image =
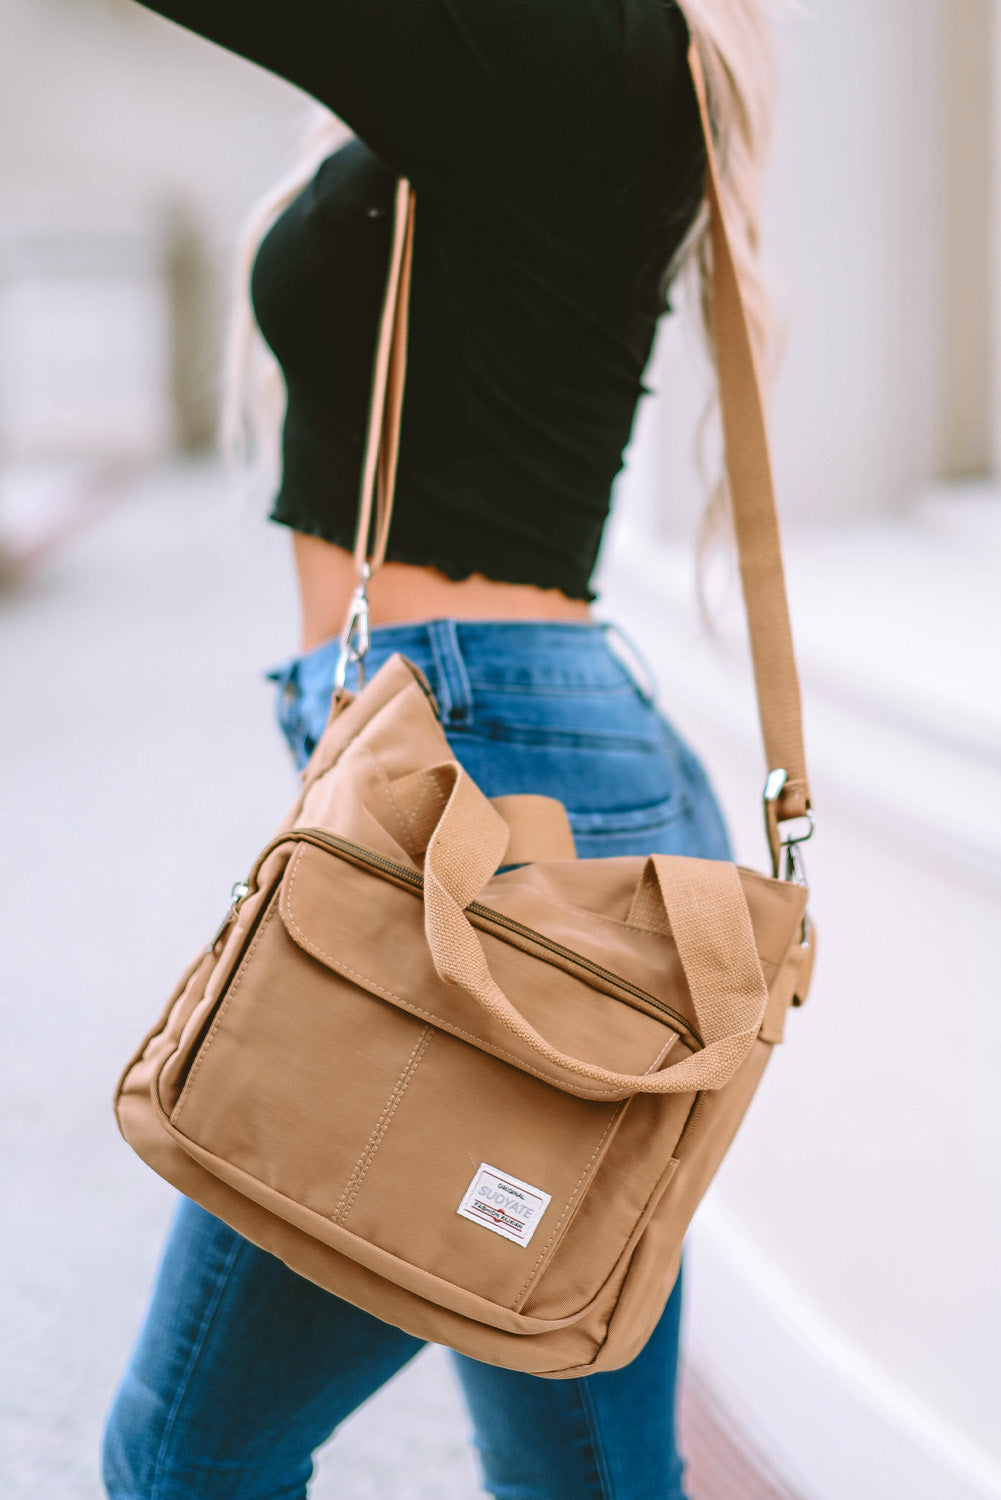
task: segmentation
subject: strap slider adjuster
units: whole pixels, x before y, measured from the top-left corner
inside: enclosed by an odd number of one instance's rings
[[[815,826],[812,813],[808,807],[801,815],[779,820],[778,812],[779,801],[788,781],[788,772],[778,767],[768,773],[763,793],[766,832],[771,852],[774,876],[803,886],[807,885],[805,869],[800,847],[812,837]]]

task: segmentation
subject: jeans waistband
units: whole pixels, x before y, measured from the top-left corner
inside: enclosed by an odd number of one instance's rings
[[[445,618],[423,622],[373,627],[365,666],[369,677],[396,651],[410,658],[429,678],[445,723],[458,724],[471,714],[473,691],[535,693],[590,693],[620,689],[628,681],[646,698],[652,693],[649,673],[638,650],[617,627],[607,622],[584,622],[500,620],[474,621]],[[330,695],[339,649],[338,640],[330,639],[269,674],[274,680],[305,697]],[[349,673],[348,686],[355,685]]]

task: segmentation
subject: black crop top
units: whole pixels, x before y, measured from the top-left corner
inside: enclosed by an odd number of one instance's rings
[[[299,85],[340,115],[358,137],[329,158],[264,238],[252,273],[256,318],[283,368],[288,395],[276,520],[350,548],[352,543],[375,331],[384,286],[395,175],[408,174],[417,194],[409,357],[390,559],[433,565],[454,579],[478,572],[493,579],[559,588],[572,597],[591,598],[589,583],[666,289],[665,271],[702,202],[705,161],[694,94],[686,67],[687,30],[674,0],[282,0],[153,0],[150,7]]]

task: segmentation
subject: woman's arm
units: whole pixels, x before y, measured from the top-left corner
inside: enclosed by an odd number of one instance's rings
[[[518,151],[524,171],[531,176],[551,166],[551,153],[589,173],[621,132],[624,99],[670,81],[663,63],[678,51],[662,0],[386,0],[141,0],[147,7],[282,76],[328,106],[395,169],[416,178],[449,164],[460,171],[489,171],[492,162]]]

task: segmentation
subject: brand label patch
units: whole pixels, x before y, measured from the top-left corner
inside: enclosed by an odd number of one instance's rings
[[[458,1214],[519,1245],[527,1245],[551,1200],[552,1196],[483,1162],[479,1167],[457,1210]]]

